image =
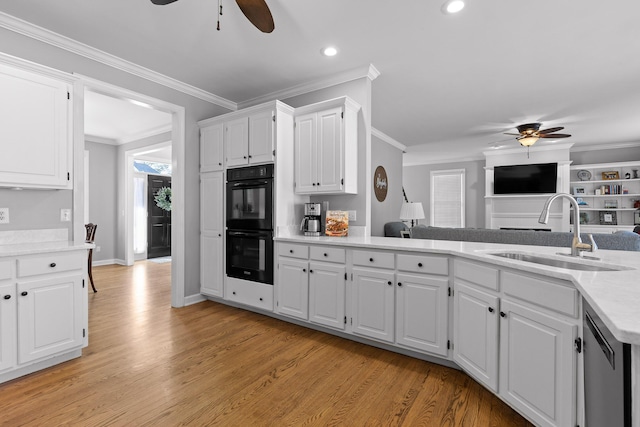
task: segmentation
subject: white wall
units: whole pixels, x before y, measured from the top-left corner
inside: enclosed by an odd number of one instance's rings
[[[409,202],[422,202],[426,218],[419,223],[430,224],[430,172],[435,171],[461,169],[465,169],[465,223],[468,228],[484,228],[485,222],[485,181],[484,160],[477,161],[407,166],[403,166],[403,183]]]
[[[403,200],[402,191],[403,179],[402,158],[403,154],[401,150],[372,135],[372,154],[371,169],[373,173],[378,166],[383,166],[387,175],[387,195],[385,200],[381,202],[375,197],[373,180],[376,178],[372,176],[369,183],[372,201],[371,204],[371,236],[384,236],[384,224],[388,222],[399,221],[399,215]]]

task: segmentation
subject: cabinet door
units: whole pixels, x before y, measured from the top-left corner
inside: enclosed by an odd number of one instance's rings
[[[16,331],[17,327],[16,322],[16,302],[15,283],[0,285],[0,371],[14,367],[16,363],[16,344],[17,346]]]
[[[320,191],[325,192],[340,192],[343,188],[344,152],[342,108],[336,108],[317,113],[318,131],[318,151],[317,180],[320,186]]]
[[[202,234],[201,237],[201,251],[200,274],[201,293],[207,295],[217,297],[223,297],[224,260],[223,243],[223,238],[216,235],[211,236]]]
[[[308,319],[308,262],[303,260],[281,257],[278,258],[278,279],[276,285],[277,301],[277,305],[276,309],[278,313],[306,320]]]
[[[316,151],[317,129],[316,114],[312,113],[295,118],[294,156],[295,193],[306,193],[315,192],[317,187],[317,158]]]
[[[344,265],[338,264],[318,262],[310,262],[309,287],[309,306],[310,304],[309,320],[316,323],[338,329],[344,330],[346,321],[345,314],[345,298],[346,286],[345,281],[346,269]]]
[[[22,364],[81,346],[83,342],[82,311],[83,292],[81,275],[51,278],[29,282],[18,283],[17,291],[18,311],[18,363]]]
[[[574,340],[577,336],[577,326],[507,300],[503,300],[501,307],[502,316],[500,338],[500,394],[507,402],[541,426],[576,426],[576,371],[577,355],[574,348]]]
[[[379,269],[353,268],[352,320],[354,333],[392,343],[394,339],[394,273],[388,270]]]
[[[211,235],[222,236],[224,229],[224,181],[223,172],[213,172],[201,174],[200,186],[201,202],[201,233],[210,233]]]
[[[454,336],[453,357],[460,367],[484,385],[497,393],[498,389],[498,333],[499,301],[497,297],[461,283],[455,283],[454,300]]]
[[[274,149],[273,112],[271,110],[256,114],[249,117],[249,141],[248,150],[249,163],[261,163],[272,162],[274,159],[273,153]]]
[[[414,348],[445,356],[447,355],[448,305],[448,288],[449,282],[447,277],[439,277],[420,275],[398,274],[397,278],[396,301],[396,343]]]
[[[225,142],[227,166],[235,166],[248,164],[248,116],[225,123]]]
[[[203,172],[219,171],[223,170],[224,150],[224,123],[214,125],[201,129],[200,146],[200,171]]]
[[[70,128],[71,116],[70,112],[71,102],[68,95],[71,90],[68,84],[55,79],[4,65],[0,65],[0,115],[2,122],[0,129],[0,184],[5,185],[41,188],[72,188],[71,179],[71,149],[72,145]]]

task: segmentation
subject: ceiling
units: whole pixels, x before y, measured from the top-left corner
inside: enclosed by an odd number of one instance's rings
[[[607,144],[611,146],[632,146],[640,141],[640,27],[637,23],[640,7],[638,0],[606,2],[599,0],[539,0],[532,2],[498,0],[468,0],[466,8],[457,15],[443,15],[441,1],[384,2],[379,0],[266,0],[274,17],[275,31],[265,35],[249,24],[233,1],[224,0],[220,31],[216,31],[217,0],[182,0],[166,6],[155,6],[148,0],[1,0],[0,11],[12,15],[209,92],[240,105],[292,87],[328,79],[337,75],[373,64],[381,74],[372,84],[372,127],[407,147],[406,164],[482,157],[482,152],[494,146],[518,147],[517,141],[502,134],[519,124],[540,121],[546,127],[562,126],[574,137],[559,141],[575,143],[574,149],[586,149]],[[320,48],[330,44],[338,46],[339,56],[331,58],[320,56]],[[553,140],[540,140],[532,149],[545,144],[554,144]]]

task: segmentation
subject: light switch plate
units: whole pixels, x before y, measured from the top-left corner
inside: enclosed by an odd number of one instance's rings
[[[7,224],[10,222],[9,219],[9,208],[0,208],[0,224]]]
[[[61,209],[60,214],[60,221],[63,222],[70,222],[71,220],[71,209]]]
[[[353,210],[349,210],[348,213],[348,220],[351,221],[356,221],[357,217],[356,212],[358,211]]]

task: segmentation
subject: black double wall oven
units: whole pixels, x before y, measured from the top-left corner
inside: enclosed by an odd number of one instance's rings
[[[274,168],[271,164],[231,169],[227,170],[226,201],[226,266],[227,276],[273,285],[273,174]]]

